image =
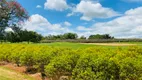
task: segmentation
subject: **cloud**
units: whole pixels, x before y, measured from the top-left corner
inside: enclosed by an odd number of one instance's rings
[[[6,28],[5,31],[8,32],[12,32],[14,31],[10,28]]]
[[[120,14],[117,12],[116,12],[110,8],[103,7],[100,3],[91,1],[92,0],[80,0],[82,1],[78,4],[77,5],[74,9],[73,7],[72,10],[73,12],[68,14],[67,16],[71,16],[75,14],[76,13],[80,13],[84,16],[81,17],[81,20],[84,20],[89,21],[93,19],[94,18],[110,18],[115,16],[119,16]]]
[[[109,34],[117,38],[142,38],[142,34],[141,36],[142,30],[142,17],[141,10],[142,12],[142,7],[137,7],[139,8],[131,9],[127,11],[121,16],[114,19],[110,21],[104,22],[98,22],[94,24],[89,27],[81,26],[76,27],[76,29],[70,29],[70,25],[71,27],[72,25],[71,23],[66,21],[61,23],[57,23],[53,24],[48,21],[48,19],[47,19],[42,16],[38,14],[36,14],[32,15],[28,21],[26,21],[24,26],[22,27],[25,29],[35,31],[45,36],[46,35],[50,34],[54,35],[61,34],[69,32],[74,32],[78,34],[79,36],[83,35],[88,37],[89,35],[94,34]]]
[[[131,9],[125,12],[126,15],[134,15],[132,16],[138,15],[142,15],[141,12],[142,14],[142,7],[139,7],[135,9]]]
[[[68,27],[72,26],[72,24],[66,21],[65,20],[64,24],[67,28]]]
[[[41,5],[37,5],[36,8],[42,8],[42,6]]]
[[[140,14],[142,10],[142,7],[138,7],[138,8],[127,10],[129,11],[126,11],[124,15],[115,19],[111,21],[106,22],[102,22],[94,24],[90,27],[89,26],[89,30],[87,27],[88,30],[83,32],[83,33],[87,33],[88,32],[87,36],[88,35],[93,34],[109,34],[118,38],[140,38],[142,37],[141,32],[142,34],[142,14]],[[81,29],[85,29],[85,30],[87,29],[82,27]],[[80,30],[79,32],[81,32]]]
[[[68,6],[66,0],[47,0],[44,5],[44,8],[47,9],[59,11],[62,11],[68,8]]]
[[[71,23],[65,21],[65,22],[57,24],[51,24],[47,19],[42,16],[38,14],[33,14],[35,15],[32,15],[28,21],[27,20],[23,26],[23,29],[26,29],[30,31],[35,31],[45,36],[49,34],[62,34],[68,32],[72,32],[72,30],[71,30],[66,26],[71,26]]]
[[[79,26],[78,25],[77,30],[82,31],[91,31],[92,29],[91,28],[87,28],[83,26]]]

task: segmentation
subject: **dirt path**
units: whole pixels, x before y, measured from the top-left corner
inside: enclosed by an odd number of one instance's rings
[[[41,78],[40,73],[32,74],[27,74],[23,73],[25,72],[25,67],[18,67],[12,64],[9,63],[5,65],[0,65],[0,80],[41,80]]]
[[[16,72],[7,68],[0,66],[0,80],[33,80],[35,79],[27,75],[22,74],[18,72]]]
[[[123,43],[80,43],[83,44],[88,44],[97,45],[110,46],[135,46],[136,44]]]

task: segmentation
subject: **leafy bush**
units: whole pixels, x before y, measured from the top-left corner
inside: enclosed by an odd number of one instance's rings
[[[97,47],[82,49],[84,50],[80,49],[75,50],[75,49],[64,48],[50,47],[43,45],[38,45],[20,44],[1,44],[0,47],[0,61],[6,61],[8,62],[17,64],[19,66],[26,66],[28,71],[31,71],[28,69],[34,68],[39,71],[42,75],[44,77],[48,77],[52,79],[53,80],[58,80],[64,76],[68,76],[67,79],[74,80],[141,80],[142,78],[142,47],[117,48],[115,49],[107,48]]]

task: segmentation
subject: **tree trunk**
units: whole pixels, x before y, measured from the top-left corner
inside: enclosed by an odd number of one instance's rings
[[[44,64],[41,64],[40,66],[40,70],[42,78],[42,80],[45,80],[46,78],[46,76],[44,68]]]

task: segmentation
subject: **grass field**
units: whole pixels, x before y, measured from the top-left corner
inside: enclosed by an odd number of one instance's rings
[[[53,43],[42,43],[37,45],[45,45],[55,47],[63,47],[64,49],[64,47],[76,49],[81,48],[95,47],[101,47],[112,48],[123,47],[136,46],[142,46],[142,42],[127,42],[113,43],[76,43],[62,42],[57,42]]]
[[[0,66],[0,80],[35,80],[33,78],[25,74],[21,74],[21,73],[11,70],[11,69]]]

